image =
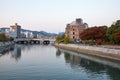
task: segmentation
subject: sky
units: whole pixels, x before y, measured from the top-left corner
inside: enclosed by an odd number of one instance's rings
[[[26,29],[39,31],[43,30],[48,32],[52,32],[57,33],[66,31],[65,30],[66,24],[71,23],[73,20],[74,22],[76,18],[82,18],[84,23],[85,22],[88,23],[89,27],[96,26],[100,26],[105,25],[109,26],[114,22],[120,19],[120,0],[0,0],[0,27],[8,27],[11,25],[15,25],[13,24],[18,23],[22,28]]]

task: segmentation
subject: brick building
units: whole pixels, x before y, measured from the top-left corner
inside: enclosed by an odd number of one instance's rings
[[[79,19],[75,19],[77,20],[72,22],[73,23],[67,24],[65,32],[65,36],[69,36],[72,41],[79,40],[80,40],[80,34],[84,29],[88,28],[88,24],[87,23],[83,23],[83,20],[81,18],[77,18]]]

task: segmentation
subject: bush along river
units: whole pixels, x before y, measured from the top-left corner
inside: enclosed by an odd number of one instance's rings
[[[120,62],[114,61],[109,60],[93,56],[87,55],[80,53],[70,51],[54,47],[55,46],[49,45],[15,45],[13,49],[9,51],[5,52],[0,55],[0,80],[120,80]]]

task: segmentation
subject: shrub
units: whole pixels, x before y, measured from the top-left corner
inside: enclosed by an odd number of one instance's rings
[[[64,43],[66,44],[70,43],[70,39],[69,36],[66,36],[64,39]]]
[[[100,39],[99,39],[95,41],[97,43],[95,44],[101,45],[102,44],[102,40]]]

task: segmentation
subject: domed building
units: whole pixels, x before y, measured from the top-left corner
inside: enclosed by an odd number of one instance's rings
[[[87,23],[83,23],[83,20],[81,18],[77,18],[79,19],[76,19],[76,21],[74,21],[66,25],[65,36],[69,36],[71,40],[71,41],[75,41],[80,40],[80,34],[84,29],[88,28],[88,24]]]

